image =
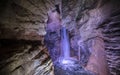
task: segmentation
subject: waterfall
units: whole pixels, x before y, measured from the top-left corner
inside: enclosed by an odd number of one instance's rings
[[[65,27],[62,27],[61,32],[61,49],[62,53],[61,51],[61,56],[66,59],[69,58],[70,58],[70,50],[69,37],[68,33]]]

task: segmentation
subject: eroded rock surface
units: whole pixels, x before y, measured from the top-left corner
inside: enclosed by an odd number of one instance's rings
[[[0,42],[1,47],[0,48],[1,52],[0,53],[1,57],[0,55],[0,74],[3,75],[51,75],[55,74],[53,72],[52,61],[51,61],[46,47],[41,44],[41,41],[34,41],[18,40],[0,40],[1,44]]]
[[[73,2],[68,0],[65,1],[67,2],[63,1],[63,7],[64,5],[63,12],[66,14],[63,14],[63,24],[67,27],[70,32],[71,38],[71,46],[74,51],[76,50],[76,51],[82,48],[84,48],[82,54],[84,55],[80,55],[80,61],[86,61],[86,62],[82,62],[84,65],[87,61],[89,66],[85,67],[87,68],[89,67],[90,69],[90,64],[91,64],[91,70],[98,72],[97,71],[99,70],[95,69],[92,69],[92,67],[96,67],[95,65],[93,66],[92,65],[95,64],[97,65],[97,63],[104,65],[108,65],[100,61],[105,59],[103,58],[105,58],[107,54],[107,60],[109,65],[110,73],[110,74],[115,75],[119,75],[119,68],[120,70],[119,63],[119,59],[120,55],[119,50],[119,33],[119,12],[120,12],[119,8],[119,4],[120,2],[117,0],[116,1],[110,0],[111,1],[105,0],[98,0],[100,1],[92,0],[73,0]],[[98,53],[101,53],[100,55],[104,56],[102,57],[101,57],[95,53],[98,51]],[[91,56],[95,54],[97,58],[93,58]],[[98,57],[99,58],[102,60],[95,62]],[[90,51],[91,55],[90,59],[89,57],[89,53]],[[101,49],[103,53],[99,52]],[[91,63],[89,63],[90,61],[94,61]],[[76,41],[78,42],[76,45]],[[104,43],[105,41],[105,45],[104,47]],[[73,54],[76,55],[78,54]],[[92,60],[91,59],[92,59],[96,60]],[[101,70],[103,71],[102,68]],[[103,75],[102,73],[101,75]],[[77,39],[74,39],[75,38]],[[85,60],[84,59],[85,57]]]
[[[119,75],[120,73],[120,9],[117,8],[120,8],[120,2],[116,2],[112,1],[115,3],[114,8],[113,6],[114,11],[112,11],[110,16],[107,20],[102,26],[103,26],[103,31],[105,44],[105,48],[107,55],[107,59],[109,66],[109,70],[110,68],[111,75]]]
[[[59,57],[60,53],[60,30],[61,26],[59,25],[65,26],[68,30],[70,34],[71,54],[72,57],[78,59],[80,63],[84,68],[92,71],[96,73],[101,75],[105,74],[106,70],[107,69],[101,68],[107,65],[105,60],[107,55],[107,62],[109,66],[110,74],[113,75],[119,75],[120,73],[120,46],[119,48],[120,40],[120,25],[119,27],[120,21],[120,8],[119,10],[120,5],[120,1],[118,0],[63,0],[10,0],[1,0],[0,3],[0,51],[1,49],[0,56],[0,75],[53,75],[53,69],[52,62],[48,53],[49,52],[52,56],[53,61],[57,59]],[[62,12],[58,15],[55,10],[54,13],[49,12],[47,16],[47,12],[55,9],[55,3],[61,3],[60,7],[61,7],[60,11]],[[46,34],[47,48],[49,49],[48,52],[43,42],[45,33]],[[62,70],[61,71],[66,73],[66,70]],[[99,68],[102,72],[98,73]],[[49,20],[50,17],[53,20]],[[97,66],[99,65],[97,64],[101,65],[103,66]],[[48,24],[49,23],[48,27],[46,24]],[[46,28],[49,27],[48,29]]]
[[[100,1],[94,0],[64,0],[64,1],[62,0],[62,16],[61,25],[66,27],[70,33],[70,39],[71,45],[72,57],[76,58],[81,62],[79,63],[85,67],[85,68],[90,70],[98,74],[103,75],[109,75],[109,73],[107,65],[109,64],[110,72],[110,74],[115,75],[119,75],[119,69],[120,67],[118,66],[119,64],[119,49],[118,42],[113,44],[114,43],[110,44],[106,43],[109,41],[105,41],[106,38],[108,39],[110,38],[111,39],[112,37],[112,42],[117,39],[113,39],[113,38],[117,38],[118,41],[119,37],[119,12],[120,10],[116,7],[119,7],[119,3],[120,3],[118,0],[115,1],[111,0],[98,0]],[[111,51],[112,51],[113,46],[114,46],[118,53],[110,52]],[[112,21],[110,18],[113,14],[113,10],[114,12],[114,20],[112,16]],[[112,29],[112,28],[115,24],[115,29],[113,28],[113,32]],[[56,45],[53,45],[53,48],[57,47]],[[103,33],[104,29],[107,33]],[[106,62],[106,54],[108,59]],[[52,37],[56,37],[54,34]],[[106,49],[109,47],[111,49]],[[116,19],[117,21],[117,26],[116,23]],[[114,61],[112,60],[116,60],[116,62]],[[114,34],[114,29],[115,31],[115,33]],[[108,36],[110,37],[108,38],[107,38]],[[58,50],[57,48],[55,49]],[[112,55],[113,57],[110,56]],[[116,57],[115,59],[113,58]],[[114,68],[115,70],[112,69]],[[117,32],[116,30],[117,28]],[[105,42],[105,46],[104,44]],[[113,65],[114,63],[114,67]],[[112,25],[111,24],[112,22]],[[57,31],[56,32],[57,34]]]
[[[47,13],[49,10],[50,9],[54,8],[54,0],[1,0],[0,3],[0,43],[0,75],[54,75],[53,70],[52,62],[48,53],[47,49],[44,44],[43,41],[44,41],[44,37],[43,37],[46,33],[45,29],[46,23],[47,17],[48,19]]]
[[[40,40],[40,36],[42,36],[46,34],[45,27],[46,26],[47,14],[48,10],[54,8],[55,2],[54,4],[54,0],[23,0],[25,1],[21,0],[5,0],[8,2],[1,1],[2,8],[1,11],[2,11],[0,15],[1,15],[0,20],[0,39],[18,39],[35,40]]]

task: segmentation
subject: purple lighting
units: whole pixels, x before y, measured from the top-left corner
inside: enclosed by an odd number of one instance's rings
[[[62,64],[67,66],[68,65],[74,65],[75,61],[78,61],[76,59],[71,57],[70,54],[70,47],[69,36],[67,32],[67,29],[64,27],[62,27],[61,32],[61,56],[58,61]]]
[[[70,58],[70,51],[69,38],[67,31],[65,27],[64,26],[61,30],[61,48],[62,52],[61,53],[61,57],[65,58],[66,59]]]

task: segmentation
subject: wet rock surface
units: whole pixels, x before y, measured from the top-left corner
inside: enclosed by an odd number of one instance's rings
[[[71,59],[65,60],[64,58],[63,60],[62,60],[58,62],[56,62],[54,68],[55,66],[54,73],[55,71],[55,75],[97,75],[93,73],[84,69],[82,66],[80,66],[79,62]],[[65,63],[64,64],[65,61],[67,62]],[[62,61],[63,61],[63,62],[62,62]]]
[[[105,55],[103,52],[102,56],[107,55],[107,61],[109,66],[110,74],[113,75],[118,75],[120,74],[119,69],[120,69],[119,62],[120,53],[119,48],[119,28],[119,23],[120,17],[119,19],[120,10],[117,8],[120,7],[120,1],[116,0],[117,1],[109,0],[111,1],[105,0],[96,1],[94,0],[75,0],[72,2],[73,1],[66,0],[66,2],[63,2],[64,7],[63,10],[63,12],[66,14],[63,14],[63,24],[67,27],[70,32],[71,37],[71,46],[74,52],[75,51],[85,47],[85,49],[83,49],[83,54],[80,58],[81,58],[80,61],[82,61],[82,58],[85,62],[86,61],[88,62],[87,66],[88,65],[90,61],[88,61],[83,59],[85,58],[92,59],[90,58],[89,57],[89,51],[91,55],[91,57],[93,53],[94,55],[95,50],[97,51],[101,50],[105,50]],[[105,47],[103,41],[103,39],[105,43]],[[74,38],[78,38],[79,39],[74,39]],[[92,71],[96,71],[98,70],[94,70]],[[87,52],[84,53],[84,51],[85,51]],[[91,60],[94,61],[95,63],[95,60]],[[84,65],[85,63],[82,62]],[[75,2],[74,3],[74,4],[71,3]],[[102,63],[103,65],[102,61],[100,64]],[[100,58],[102,59],[101,56]],[[79,4],[79,8],[78,6]],[[95,42],[96,40],[96,44]],[[101,44],[100,42],[101,40]],[[76,43],[77,41],[77,45]],[[76,55],[75,53],[74,55]],[[98,63],[97,61],[96,63]],[[91,65],[93,65],[92,63]],[[98,44],[100,45],[97,45]],[[95,68],[95,65],[94,66]]]

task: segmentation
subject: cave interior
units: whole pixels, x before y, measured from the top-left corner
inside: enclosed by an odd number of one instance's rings
[[[120,0],[0,0],[0,75],[120,75]]]

